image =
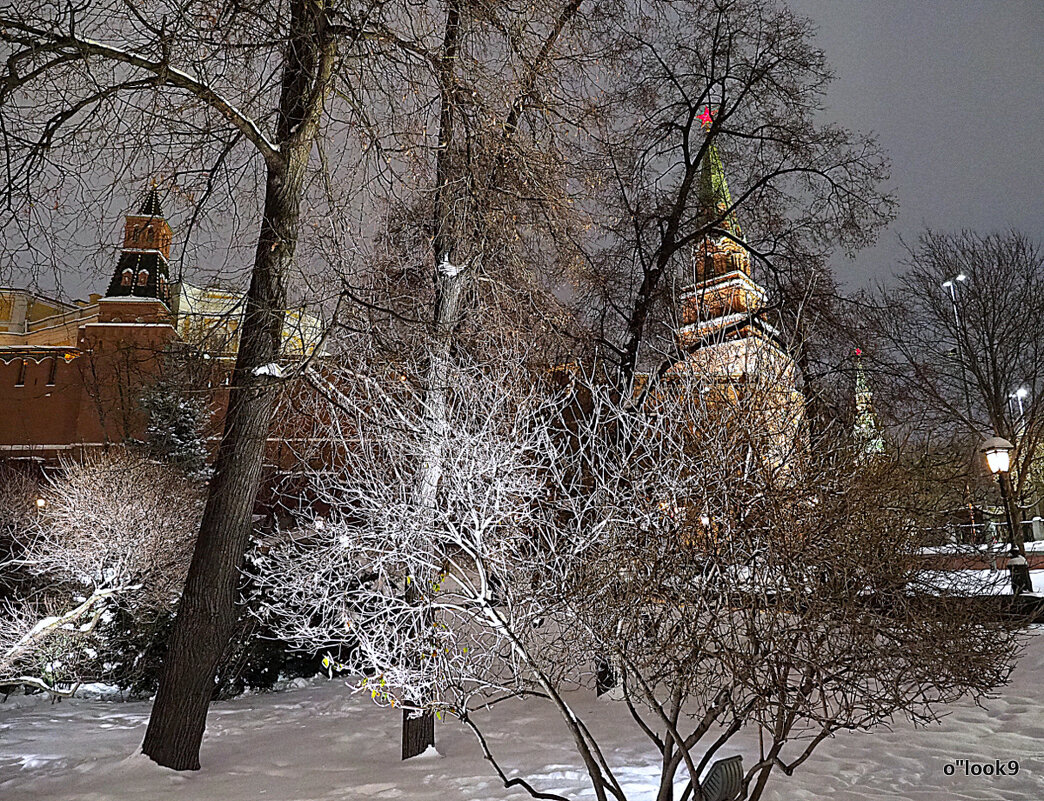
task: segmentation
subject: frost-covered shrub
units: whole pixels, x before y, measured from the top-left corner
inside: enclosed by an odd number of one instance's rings
[[[113,449],[63,463],[60,472],[48,478],[12,538],[11,554],[0,565],[0,573],[18,587],[0,605],[0,684],[25,684],[53,691],[97,675],[97,665],[108,648],[100,634],[114,618],[115,609],[133,610],[133,615],[158,616],[173,609],[183,585],[202,508],[201,484],[176,469],[124,448]]]
[[[64,694],[85,680],[111,684],[136,697],[155,693],[178,598],[183,587],[202,510],[202,481],[174,466],[151,458],[151,451],[115,448],[62,464],[62,470],[46,479],[10,469],[0,471],[0,554],[0,688],[21,685]],[[219,672],[215,693],[223,697],[269,688],[280,678],[315,674],[316,659],[293,652],[249,613],[261,600],[257,587],[244,583],[241,618]]]

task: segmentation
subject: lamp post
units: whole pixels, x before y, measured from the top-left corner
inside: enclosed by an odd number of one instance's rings
[[[1018,403],[1020,420],[1024,415],[1024,400],[1029,396],[1029,390],[1026,386],[1021,387],[1013,394]]]
[[[947,290],[950,297],[955,321],[955,336],[957,344],[958,358],[960,364],[962,388],[964,396],[969,425],[971,424],[971,410],[970,393],[967,380],[964,349],[962,337],[963,325],[959,310],[957,286],[967,281],[967,277],[964,273],[960,273],[953,278],[943,282],[942,287]]]
[[[1004,438],[994,436],[983,442],[980,451],[984,454],[989,471],[997,476],[1000,487],[1006,520],[1009,529],[1011,550],[1008,563],[1013,595],[1018,595],[1022,592],[1033,591],[1021,533],[1017,527],[1012,508],[1012,492],[1010,482],[1010,455],[1015,446]]]
[[[1025,411],[1024,401],[1029,396],[1030,390],[1024,386],[1018,389],[1014,392],[1009,394],[1009,407],[1014,418],[1015,414],[1012,401],[1016,401],[1018,408],[1018,416],[1014,426],[1017,436],[1024,429]]]

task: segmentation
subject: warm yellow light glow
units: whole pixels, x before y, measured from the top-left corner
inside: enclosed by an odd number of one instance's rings
[[[988,467],[991,473],[1008,472],[1010,467],[1010,456],[1008,450],[994,450],[986,453],[986,458]]]
[[[36,499],[35,503],[38,509],[43,509],[46,505],[46,499],[41,497]]]
[[[985,456],[988,468],[992,474],[1005,473],[1010,470],[1010,453],[1014,447],[1012,443],[1000,437],[992,437],[984,442],[980,450]]]

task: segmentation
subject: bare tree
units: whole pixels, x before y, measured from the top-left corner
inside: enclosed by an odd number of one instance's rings
[[[637,5],[625,16],[607,16],[598,31],[608,45],[595,108],[585,120],[592,168],[588,178],[600,207],[593,217],[591,243],[586,249],[591,266],[584,297],[599,331],[601,355],[619,367],[621,386],[629,386],[640,369],[660,373],[678,360],[671,331],[676,327],[677,291],[694,280],[694,255],[706,237],[733,239],[748,248],[774,304],[786,303],[789,330],[801,333],[793,318],[807,312],[808,299],[831,294],[832,285],[824,259],[833,247],[857,248],[872,239],[875,231],[892,217],[893,201],[876,187],[887,174],[886,161],[873,140],[822,122],[822,95],[832,76],[823,54],[812,42],[813,24],[773,0],[675,0]]]
[[[930,722],[958,697],[980,698],[1006,679],[1018,648],[1014,628],[976,615],[959,591],[922,570],[914,556],[915,533],[886,499],[897,492],[886,464],[861,461],[842,444],[810,450],[801,434],[800,411],[767,368],[764,382],[731,383],[694,368],[671,374],[643,407],[622,401],[609,380],[592,381],[577,370],[559,371],[549,388],[499,367],[456,371],[447,399],[443,477],[426,512],[413,505],[411,492],[428,437],[422,398],[397,376],[374,372],[340,378],[343,395],[328,419],[342,446],[337,464],[314,478],[329,511],[271,554],[260,579],[271,602],[265,620],[303,647],[323,652],[378,703],[458,718],[472,729],[502,780],[541,798],[554,798],[523,775],[509,776],[484,733],[480,709],[509,695],[542,698],[556,707],[599,800],[628,795],[602,747],[603,736],[579,715],[565,690],[592,683],[591,664],[606,657],[617,667],[634,725],[662,755],[657,798],[666,801],[682,779],[684,799],[703,797],[699,778],[744,729],[757,731],[759,745],[742,779],[743,798],[760,798],[774,769],[790,773],[810,758],[817,745],[839,729],[871,728],[900,715]]]
[[[181,602],[143,750],[157,761],[178,769],[195,768],[216,668],[233,627],[236,580],[247,540],[274,397],[272,382],[259,369],[279,359],[288,278],[301,228],[301,209],[310,155],[324,120],[324,109],[342,43],[358,40],[369,13],[341,14],[335,3],[288,2],[246,7],[187,1],[168,4],[151,16],[121,2],[87,0],[69,5],[22,3],[7,6],[0,16],[0,36],[5,44],[6,72],[0,107],[4,107],[9,179],[18,168],[30,183],[25,194],[31,198],[35,173],[48,166],[47,153],[57,133],[84,113],[96,115],[129,96],[132,109],[158,97],[160,105],[188,103],[180,118],[195,122],[194,134],[208,143],[225,142],[223,152],[243,143],[263,166],[264,200],[225,425],[188,581]]]
[[[72,694],[87,667],[83,640],[89,639],[98,623],[114,603],[127,603],[139,608],[171,609],[176,604],[187,572],[194,535],[202,508],[201,487],[175,470],[120,448],[86,457],[82,462],[65,461],[60,472],[26,499],[29,507],[20,513],[24,523],[14,534],[15,548],[0,568],[23,578],[18,592],[2,602],[0,637],[0,683],[35,686],[53,694]]]
[[[561,215],[564,194],[556,184],[560,172],[552,130],[535,112],[549,110],[548,93],[562,80],[554,62],[560,58],[567,33],[581,6],[581,0],[540,3],[524,12],[494,3],[446,3],[441,42],[430,49],[431,78],[437,91],[436,116],[428,130],[412,131],[415,138],[406,151],[432,149],[434,165],[420,164],[418,168],[431,171],[430,184],[421,184],[420,205],[430,210],[430,251],[423,255],[434,271],[434,291],[430,301],[430,321],[419,348],[427,364],[422,376],[424,447],[416,456],[419,468],[411,477],[412,501],[418,515],[431,516],[445,467],[449,426],[447,406],[454,378],[455,352],[476,344],[474,336],[460,336],[468,314],[485,322],[497,313],[481,283],[494,284],[493,295],[514,291],[533,296],[534,283],[507,280],[510,268],[517,264],[520,233],[534,228],[533,219]],[[404,714],[403,758],[421,752],[434,738],[433,717],[424,713],[418,717]],[[431,573],[418,576],[419,581],[433,581]]]
[[[983,498],[975,489],[984,472],[978,448],[984,438],[998,434],[1014,443],[1011,478],[1018,506],[1025,510],[1041,502],[1038,476],[1041,440],[1044,435],[1044,408],[1036,399],[1044,389],[1044,359],[1041,352],[1044,329],[1044,263],[1039,246],[1017,231],[983,235],[968,231],[948,235],[927,230],[910,250],[906,269],[894,286],[867,297],[863,315],[882,401],[882,409],[895,421],[893,428],[923,451],[949,456],[951,484],[972,488],[950,508]]]

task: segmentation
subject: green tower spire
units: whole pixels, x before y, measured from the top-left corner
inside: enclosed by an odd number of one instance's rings
[[[711,139],[704,157],[701,162],[698,190],[698,198],[704,222],[709,223],[725,216],[719,226],[738,238],[742,235],[733,212],[725,213],[733,206],[722,159],[715,142]],[[712,113],[708,107],[699,117],[705,131],[709,131],[712,123]]]

